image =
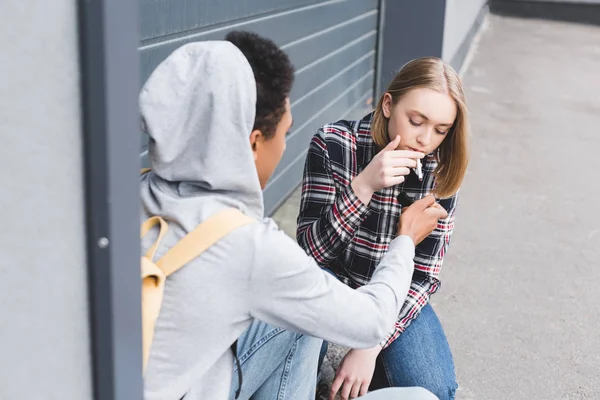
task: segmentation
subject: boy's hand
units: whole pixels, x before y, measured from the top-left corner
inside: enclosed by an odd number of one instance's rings
[[[429,195],[417,201],[410,206],[402,210],[398,230],[398,235],[405,235],[411,237],[415,245],[419,244],[425,238],[437,227],[438,220],[448,217],[447,211],[435,201],[434,195]]]

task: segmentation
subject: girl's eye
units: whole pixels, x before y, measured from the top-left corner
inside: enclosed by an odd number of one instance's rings
[[[435,130],[436,132],[437,133],[441,135],[444,135],[448,132],[446,131],[441,131],[437,129]]]
[[[410,118],[409,117],[409,121],[411,124],[412,125],[416,127],[423,125],[421,124],[423,123],[419,123],[414,121]]]

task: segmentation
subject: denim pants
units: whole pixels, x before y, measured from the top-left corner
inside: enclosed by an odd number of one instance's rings
[[[243,381],[239,400],[251,399],[256,400],[314,400],[315,394],[318,361],[322,340],[313,337],[292,332],[255,320],[245,332],[238,338],[237,352],[242,371]],[[230,396],[233,400],[239,384],[237,366],[234,367]]]
[[[453,400],[458,386],[456,380],[453,358],[446,336],[440,322],[431,305],[427,304],[418,316],[400,336],[385,349],[381,352],[377,359],[375,371],[370,388],[372,390],[388,387],[422,387],[427,389],[437,396],[440,400]],[[325,342],[321,352],[320,365],[327,347]]]
[[[441,400],[453,400],[458,387],[455,374],[453,358],[443,329],[431,305],[427,304],[421,311],[420,315],[414,320],[404,333],[389,346],[381,352],[377,360],[375,372],[371,386],[374,389],[381,387],[397,387],[418,386],[426,388],[432,392]]]
[[[239,400],[251,399],[256,400],[314,400],[316,389],[317,365],[322,344],[322,340],[288,331],[272,326],[260,321],[255,320],[251,325],[238,339],[238,355],[243,375],[243,381]],[[408,388],[393,388],[377,390],[359,398],[366,400],[438,400],[435,396],[423,388],[412,387]],[[234,399],[238,384],[237,366],[234,366],[232,385],[229,398]]]

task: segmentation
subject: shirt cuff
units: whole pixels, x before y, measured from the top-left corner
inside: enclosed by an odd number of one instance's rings
[[[353,190],[351,185],[348,186],[341,194],[336,204],[339,215],[349,224],[356,227],[368,216],[370,209],[368,205],[362,202]]]
[[[381,346],[382,350],[387,348],[389,346],[403,333],[403,329],[402,329],[398,327],[394,327],[394,330],[383,340],[378,344]]]

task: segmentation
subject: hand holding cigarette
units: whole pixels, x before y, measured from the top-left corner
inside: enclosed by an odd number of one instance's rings
[[[419,168],[420,161],[418,161],[426,155],[424,153],[408,150],[396,150],[400,142],[400,137],[396,136],[392,141],[373,158],[363,171],[358,174],[351,182],[352,189],[363,203],[368,204],[374,192],[389,187],[403,183],[411,168]]]

